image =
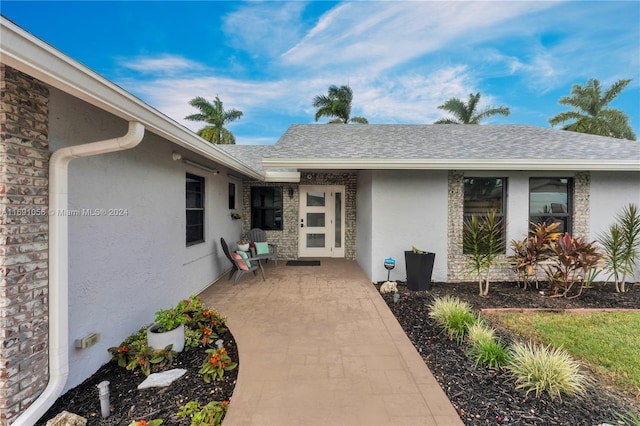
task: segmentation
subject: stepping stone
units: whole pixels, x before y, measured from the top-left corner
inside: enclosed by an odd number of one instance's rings
[[[138,389],[142,389],[154,387],[164,387],[168,386],[173,382],[178,379],[185,374],[187,370],[183,369],[173,369],[158,373],[154,373],[150,375],[139,385],[138,384]]]

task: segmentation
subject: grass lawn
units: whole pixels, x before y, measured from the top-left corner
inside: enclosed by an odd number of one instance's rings
[[[503,313],[496,317],[499,321],[519,334],[544,344],[564,348],[577,358],[590,365],[600,374],[616,384],[640,396],[640,312],[558,313],[526,312],[528,313]]]

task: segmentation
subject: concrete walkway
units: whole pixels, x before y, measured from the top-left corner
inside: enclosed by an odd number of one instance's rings
[[[225,315],[238,346],[240,359],[238,380],[223,426],[248,425],[264,426],[307,425],[463,425],[454,408],[376,290],[355,262],[341,259],[322,259],[319,267],[291,267],[282,260],[277,268],[270,261],[265,269],[267,279],[264,283],[259,276],[245,275],[236,286],[224,277],[201,294],[204,303]]]

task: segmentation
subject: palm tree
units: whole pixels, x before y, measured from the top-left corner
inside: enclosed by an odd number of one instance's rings
[[[313,100],[313,105],[317,110],[315,116],[316,123],[320,117],[337,117],[328,122],[332,124],[341,123],[351,123],[368,124],[368,120],[363,117],[350,117],[351,111],[351,106],[353,98],[353,93],[351,89],[347,84],[339,87],[333,85],[328,88],[328,95],[322,95],[316,96]]]
[[[507,116],[511,113],[508,107],[488,107],[480,111],[476,111],[480,98],[480,92],[469,95],[469,100],[466,104],[458,98],[452,98],[448,100],[437,108],[450,112],[456,118],[447,118],[438,120],[433,124],[478,124],[483,120],[494,115],[500,115]]]
[[[617,81],[608,89],[602,93],[602,88],[598,79],[590,79],[584,87],[577,84],[572,86],[571,95],[560,98],[558,104],[572,106],[574,110],[560,113],[548,120],[551,126],[573,120],[573,122],[564,126],[562,130],[565,130],[631,140],[636,140],[636,136],[628,122],[628,116],[620,110],[606,107],[630,82],[630,79]]]
[[[188,102],[190,105],[200,110],[200,113],[189,115],[184,119],[194,121],[203,121],[210,124],[197,131],[198,135],[215,144],[235,144],[235,138],[231,131],[222,126],[243,116],[242,112],[234,109],[228,110],[224,110],[222,101],[216,96],[213,104],[202,97],[197,97]]]

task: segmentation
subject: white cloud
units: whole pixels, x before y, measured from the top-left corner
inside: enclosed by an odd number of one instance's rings
[[[503,32],[497,24],[506,23],[520,16],[554,6],[551,2],[426,2],[357,2],[342,4],[324,15],[305,38],[282,56],[284,61],[290,65],[320,68],[342,66],[358,66],[375,72],[390,68],[446,47],[454,42],[471,45],[487,38],[499,37]]]
[[[172,55],[163,55],[155,57],[141,57],[121,62],[122,66],[129,69],[144,73],[174,73],[186,70],[202,69],[202,66],[196,62],[192,61],[180,56]]]
[[[269,2],[265,3],[249,3],[224,17],[223,29],[227,37],[227,42],[233,47],[246,51],[255,56],[271,56],[278,55],[295,43],[301,30],[300,17],[305,6],[304,2],[280,2],[276,8]]]

